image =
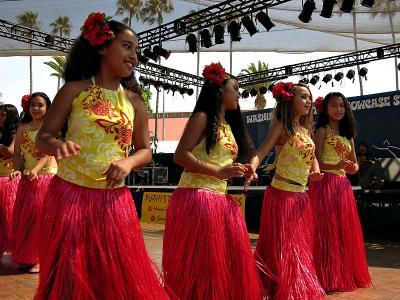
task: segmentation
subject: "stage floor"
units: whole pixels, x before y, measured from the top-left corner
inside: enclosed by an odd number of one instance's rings
[[[368,289],[363,289],[348,293],[335,293],[328,295],[327,299],[370,300],[400,300],[400,242],[396,242],[372,240],[367,240],[366,244],[368,263],[374,286],[374,288]],[[26,274],[22,274],[15,270],[15,266],[11,263],[10,256],[6,255],[0,259],[0,300],[11,300],[32,299],[38,282],[38,275]],[[161,263],[162,241],[164,226],[160,225],[148,224],[142,223],[142,230],[148,251],[151,256],[159,266]],[[257,234],[250,234],[250,238],[254,246],[258,236]]]

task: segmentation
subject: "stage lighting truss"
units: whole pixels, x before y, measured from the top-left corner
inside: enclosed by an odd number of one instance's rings
[[[177,90],[182,95],[186,94],[190,96],[193,95],[194,91],[193,88],[192,88],[187,85],[177,84],[176,82],[172,83],[165,81],[162,79],[157,79],[153,77],[149,77],[141,76],[139,78],[139,82],[144,85],[147,86],[154,86],[159,92],[161,88],[164,89],[167,93],[172,90],[173,96]]]

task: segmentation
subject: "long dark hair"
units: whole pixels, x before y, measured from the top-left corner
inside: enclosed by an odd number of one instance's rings
[[[281,101],[277,101],[273,114],[274,115],[272,124],[275,124],[277,122],[281,122],[287,135],[290,136],[295,136],[294,111],[294,105],[292,101],[279,100]],[[303,127],[307,129],[312,134],[312,113],[313,109],[311,107],[307,115],[301,116],[299,120],[299,124]],[[294,84],[294,88],[299,87],[304,87],[308,89],[310,96],[311,105],[313,105],[312,93],[307,85],[300,83],[296,83],[298,84]]]
[[[100,71],[101,59],[101,55],[99,54],[99,50],[110,45],[111,40],[106,40],[103,44],[93,47],[86,38],[80,35],[75,41],[68,54],[65,68],[63,76],[65,82],[80,80],[84,80],[96,75]],[[134,75],[134,71],[130,76],[121,79],[121,84],[127,89],[141,96],[140,86],[137,81]],[[114,20],[107,21],[107,23],[115,35],[117,35],[124,30],[128,30],[137,35],[131,28],[124,24]]]
[[[210,150],[214,147],[217,141],[219,127],[221,126],[220,113],[222,105],[222,92],[223,88],[230,79],[237,80],[233,76],[224,80],[222,87],[216,85],[210,81],[206,81],[203,85],[191,117],[192,117],[198,112],[203,112],[207,114],[206,134],[205,132],[206,140],[206,151],[209,155]],[[236,110],[227,110],[225,113],[225,119],[231,128],[239,150],[237,161],[243,162],[247,162],[254,153],[254,147],[250,138],[244,126],[241,111],[239,105],[238,105]]]
[[[45,98],[46,106],[46,115],[51,105],[51,102],[49,98],[46,93],[40,92],[36,92],[31,95],[29,100],[27,103],[26,108],[27,106],[27,111],[24,111],[23,110],[21,123],[23,124],[31,122],[33,120],[29,110],[31,103],[32,99],[38,96],[43,98],[44,100]]]
[[[11,144],[13,137],[16,134],[17,128],[19,124],[19,117],[17,109],[14,105],[9,104],[5,104],[0,106],[0,110],[2,110],[6,112],[6,119],[4,124],[2,128],[0,128],[1,132],[0,140],[0,144],[2,144],[7,147]]]
[[[347,99],[342,93],[338,92],[331,92],[326,95],[323,102],[322,111],[318,114],[318,118],[316,128],[317,129],[321,127],[325,127],[329,122],[329,118],[327,112],[326,114],[329,101],[334,97],[338,97],[342,99],[345,107],[345,113],[344,117],[340,120],[339,125],[339,134],[349,139],[354,138],[356,134],[356,124],[354,116]]]

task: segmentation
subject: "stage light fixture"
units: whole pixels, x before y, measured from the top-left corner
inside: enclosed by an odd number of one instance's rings
[[[197,38],[195,34],[191,33],[186,38],[186,42],[188,43],[189,49],[190,52],[193,53],[197,52]]]
[[[343,72],[339,72],[335,74],[334,78],[337,82],[338,81],[342,80],[344,76]]]
[[[350,80],[354,79],[355,75],[355,71],[351,69],[347,72],[346,77]]]
[[[182,95],[184,95],[185,94],[187,89],[184,87],[180,87],[179,89],[179,93]]]
[[[311,20],[311,16],[316,7],[314,0],[306,0],[306,1],[303,6],[302,12],[300,13],[298,17],[300,21],[301,21],[304,23],[309,23]]]
[[[249,32],[250,36],[252,36],[259,31],[255,25],[251,17],[249,16],[243,16],[245,17],[241,18],[241,21],[243,25],[247,30]]]
[[[285,75],[289,76],[293,74],[293,70],[292,66],[285,66]]]
[[[374,0],[363,0],[361,3],[361,5],[365,7],[372,8],[374,4]]]
[[[225,42],[224,39],[224,26],[221,24],[217,24],[214,28],[214,38],[215,44],[223,44]]]
[[[384,50],[382,48],[378,48],[376,51],[377,53],[377,57],[382,59],[383,57],[384,59]]]
[[[330,81],[332,80],[332,75],[331,74],[327,74],[323,77],[322,81],[326,83],[326,84]]]
[[[272,85],[269,85],[268,89],[271,93],[273,91],[275,84],[270,84]]]
[[[250,91],[250,95],[253,97],[257,96],[257,90],[254,88],[253,87]]]
[[[163,46],[157,46],[157,45],[153,47],[153,51],[156,55],[164,57],[164,59],[168,59],[170,57],[171,53],[172,52],[165,49],[161,47]]]
[[[167,82],[164,82],[162,85],[163,89],[168,92],[171,88],[171,84]]]
[[[201,39],[201,46],[206,48],[210,48],[213,44],[212,43],[210,31],[208,29],[204,29],[199,32]]]
[[[305,84],[308,84],[309,83],[309,79],[305,77],[301,79],[300,78],[299,83]]]
[[[340,8],[343,12],[350,13],[352,10],[353,9],[355,0],[343,0],[342,5]]]
[[[256,14],[256,19],[268,30],[266,31],[270,31],[275,25],[271,20],[267,13],[260,11],[260,12]]]
[[[239,41],[242,39],[240,35],[240,31],[241,25],[236,21],[231,21],[228,26],[228,32],[230,33],[231,41]]]
[[[152,52],[150,48],[146,48],[143,52],[144,55],[149,58],[153,60],[153,61],[157,61],[159,56],[156,53]]]
[[[53,45],[54,43],[54,39],[55,39],[53,35],[46,35],[44,39],[46,43]]]
[[[241,94],[241,96],[244,100],[245,99],[249,97],[249,91],[247,90],[243,90]]]
[[[188,88],[187,90],[187,94],[190,96],[194,94],[194,90],[192,88]]]
[[[325,18],[331,18],[333,9],[335,4],[336,4],[336,0],[324,0],[323,3],[323,5],[320,16],[324,17]]]
[[[368,69],[365,67],[364,67],[359,70],[359,74],[360,76],[365,78],[366,79],[367,79],[366,76],[368,72]]]
[[[312,76],[312,77],[310,81],[311,84],[315,86],[320,79],[319,75],[316,75]]]
[[[268,90],[265,86],[261,86],[259,89],[259,93],[262,95],[264,95],[267,91]]]
[[[400,62],[397,66],[398,71],[400,71]]]

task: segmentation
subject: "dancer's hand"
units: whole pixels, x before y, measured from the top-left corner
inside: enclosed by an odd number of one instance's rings
[[[21,171],[17,170],[15,171],[14,171],[10,174],[9,178],[10,176],[10,179],[14,179],[19,176],[21,176]]]
[[[55,152],[55,156],[56,160],[61,160],[69,157],[70,156],[74,156],[79,154],[81,147],[80,145],[72,141],[68,141],[64,142],[60,142],[56,147]]]
[[[244,184],[244,191],[247,191],[248,187],[251,183],[253,181],[257,181],[258,179],[258,175],[253,168],[251,164],[244,164],[245,169],[246,167],[245,179],[246,177]]]
[[[325,174],[318,171],[312,171],[309,173],[309,177],[311,181],[321,181],[324,175]]]
[[[234,163],[230,165],[229,165],[219,168],[218,172],[217,173],[217,177],[220,179],[228,179],[236,177],[242,177],[245,175],[246,169],[242,164],[238,163]]]
[[[27,175],[30,181],[32,181],[36,179],[37,179],[37,171],[36,171],[32,169],[33,170],[29,170],[26,175]]]
[[[349,174],[355,174],[357,171],[357,165],[353,162],[349,160],[348,162],[347,160],[346,166],[344,168],[345,172]]]
[[[114,188],[114,187],[119,185],[124,180],[126,176],[128,176],[131,171],[131,169],[129,165],[124,159],[116,161],[115,161],[111,163],[108,169],[104,172],[101,174],[106,176],[106,187],[109,188]]]
[[[342,160],[335,165],[335,169],[338,170],[345,169],[348,164],[348,161],[346,160]]]

